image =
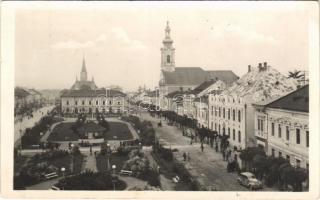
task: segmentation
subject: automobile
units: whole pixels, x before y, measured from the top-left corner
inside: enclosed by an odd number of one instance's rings
[[[251,189],[252,190],[262,189],[263,187],[262,182],[256,179],[256,178],[253,173],[247,172],[244,172],[240,173],[237,179],[240,184],[245,186]]]

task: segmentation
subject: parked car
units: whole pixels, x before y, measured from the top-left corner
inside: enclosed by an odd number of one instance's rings
[[[237,179],[240,184],[245,186],[251,189],[251,190],[262,189],[263,187],[262,183],[260,182],[262,181],[257,180],[255,176],[253,176],[255,175],[249,172],[244,172],[239,174],[238,179]]]

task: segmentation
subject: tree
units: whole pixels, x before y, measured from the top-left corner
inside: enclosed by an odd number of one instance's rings
[[[288,78],[299,79],[304,77],[306,75],[302,74],[302,71],[294,70],[293,72],[289,71]]]
[[[247,170],[251,171],[252,169],[252,165],[253,159],[255,155],[260,155],[264,156],[266,155],[263,149],[259,147],[249,147],[241,151],[240,155],[240,159],[243,161],[245,170]]]

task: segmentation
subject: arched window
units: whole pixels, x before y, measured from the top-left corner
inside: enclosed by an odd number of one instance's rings
[[[170,55],[167,55],[167,63],[170,63]]]

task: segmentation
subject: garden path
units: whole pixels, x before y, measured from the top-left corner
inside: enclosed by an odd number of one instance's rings
[[[89,152],[87,151],[81,153],[84,154],[86,156],[84,162],[85,162],[84,166],[84,170],[88,169],[94,172],[97,172],[96,161],[96,159],[93,153],[92,154],[91,156],[90,154],[90,150]]]

